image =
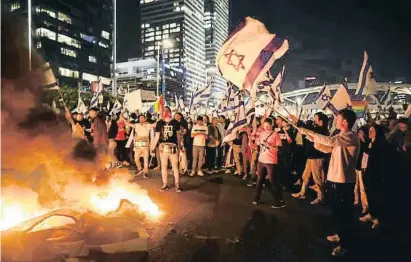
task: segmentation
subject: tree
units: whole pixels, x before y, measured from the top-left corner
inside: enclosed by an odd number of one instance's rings
[[[54,100],[58,107],[64,108],[64,105],[61,96],[61,94],[65,104],[70,110],[76,109],[78,102],[78,97],[79,93],[77,88],[73,88],[66,85],[60,86],[60,90],[44,90],[41,97],[41,101],[46,104],[51,105]],[[117,99],[107,92],[103,92],[103,102],[102,106],[105,107],[110,100],[111,107]],[[93,94],[90,92],[85,92],[81,92],[81,97],[86,106],[89,106]]]

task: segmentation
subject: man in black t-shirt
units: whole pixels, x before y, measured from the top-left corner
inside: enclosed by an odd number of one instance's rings
[[[167,178],[167,174],[168,160],[170,159],[175,180],[175,188],[176,192],[181,192],[181,188],[179,184],[179,173],[178,162],[180,139],[180,125],[178,121],[172,118],[171,112],[170,108],[166,106],[163,111],[163,117],[157,122],[155,130],[157,136],[159,136],[159,143],[160,155],[161,169],[163,185],[160,190],[161,192],[165,191],[169,189]]]

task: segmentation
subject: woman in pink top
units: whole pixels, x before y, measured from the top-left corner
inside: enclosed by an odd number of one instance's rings
[[[254,201],[252,203],[257,206],[259,203],[263,187],[267,176],[270,183],[267,188],[271,193],[276,203],[270,207],[274,209],[282,208],[286,206],[282,196],[282,192],[279,180],[279,174],[275,174],[276,167],[278,162],[278,147],[281,146],[281,139],[278,133],[274,131],[273,127],[273,123],[272,119],[268,118],[264,120],[263,126],[263,130],[260,131],[259,136],[258,144],[260,153],[259,154],[257,168],[257,174],[258,178],[256,188],[256,193]]]

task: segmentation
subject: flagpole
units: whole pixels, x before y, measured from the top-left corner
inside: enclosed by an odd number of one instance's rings
[[[284,119],[287,122],[294,127],[298,129],[298,127],[291,121],[286,117],[284,116],[280,113],[272,106],[268,105],[268,104],[257,97],[255,98],[264,104],[264,105],[268,107],[276,113],[277,113],[277,115]]]

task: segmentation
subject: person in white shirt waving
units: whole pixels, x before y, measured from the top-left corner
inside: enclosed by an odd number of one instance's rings
[[[304,128],[300,128],[299,131],[306,136],[309,140],[313,141],[316,149],[326,153],[332,153],[329,166],[326,186],[329,199],[332,208],[334,221],[337,229],[337,234],[326,237],[330,242],[334,242],[340,245],[333,250],[332,255],[338,257],[343,257],[352,245],[353,237],[353,213],[352,209],[354,197],[353,190],[355,185],[356,177],[355,169],[360,150],[360,140],[357,134],[352,129],[356,121],[356,114],[352,110],[344,109],[339,112],[336,119],[336,128],[341,131],[336,135],[331,137],[318,134]]]
[[[193,139],[193,154],[192,171],[190,174],[191,177],[196,175],[196,171],[199,176],[204,176],[203,172],[202,172],[201,168],[203,164],[204,155],[206,143],[206,140],[208,136],[208,127],[203,123],[203,119],[202,115],[197,117],[197,121],[196,123],[192,129],[191,135]]]
[[[149,141],[150,135],[150,131],[156,124],[151,124],[146,122],[146,116],[140,113],[139,118],[139,123],[133,124],[125,120],[126,125],[130,127],[134,128],[134,149],[135,153],[134,158],[139,172],[137,173],[140,174],[143,172],[143,178],[148,178],[148,169],[149,163],[150,145]],[[140,159],[143,155],[144,163],[143,169],[141,166]]]

